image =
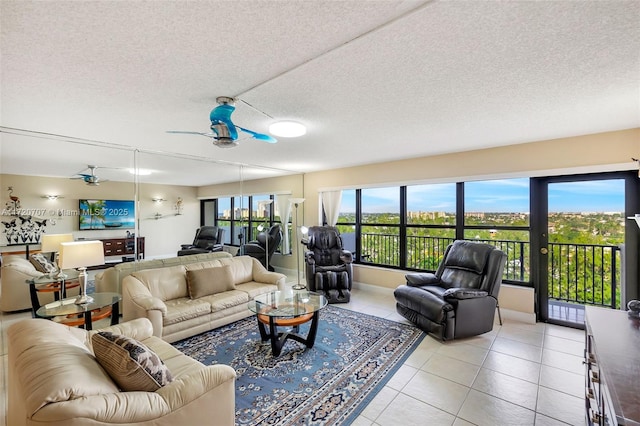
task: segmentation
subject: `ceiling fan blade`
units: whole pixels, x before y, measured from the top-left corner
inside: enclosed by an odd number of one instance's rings
[[[209,133],[200,132],[188,131],[166,131],[166,133],[177,134],[191,134],[204,136],[209,137],[215,137],[218,136],[214,133],[209,132]]]
[[[273,138],[272,136],[256,132],[243,128],[239,126],[236,126],[237,128],[246,133],[248,133],[252,135],[252,137],[258,140],[264,141],[268,143],[277,143],[277,139]]]

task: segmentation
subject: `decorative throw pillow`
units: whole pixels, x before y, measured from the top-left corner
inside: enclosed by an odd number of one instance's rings
[[[58,269],[54,263],[52,263],[48,257],[41,253],[36,253],[29,256],[30,261],[38,271],[45,273],[54,273],[58,271]]]
[[[226,291],[235,289],[235,285],[233,276],[230,265],[226,265],[216,267],[193,270],[186,270],[187,283],[190,297],[194,299],[204,296],[219,293]]]
[[[164,363],[156,354],[143,344],[132,338],[107,332],[100,332],[92,335],[92,343],[95,356],[100,364],[123,391],[142,391],[153,392],[173,381],[173,377]]]

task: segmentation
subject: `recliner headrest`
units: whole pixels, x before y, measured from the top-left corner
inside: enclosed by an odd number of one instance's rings
[[[330,248],[335,247],[341,248],[341,241],[339,235],[337,231],[333,229],[321,229],[309,234],[309,239],[307,245],[308,249],[312,250],[316,248],[321,249],[326,249]]]
[[[202,226],[199,231],[196,238],[199,239],[213,240],[217,239],[218,231],[218,227],[216,226]]]
[[[483,272],[491,251],[496,248],[487,244],[458,240],[453,243],[453,244],[445,260],[444,267],[462,269],[474,272],[480,274]]]

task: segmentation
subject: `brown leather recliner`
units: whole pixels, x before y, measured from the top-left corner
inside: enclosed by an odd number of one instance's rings
[[[406,275],[407,283],[396,288],[394,292],[397,312],[436,338],[446,340],[473,336],[487,332],[492,330],[496,308],[499,309],[497,300],[506,261],[506,254],[492,245],[468,241],[458,240],[447,247],[443,259],[435,273],[415,273]]]
[[[223,251],[224,234],[225,230],[216,226],[201,226],[196,232],[193,243],[189,244],[183,244],[177,254],[179,256],[183,256],[195,254],[212,252]]]
[[[321,293],[327,298],[328,303],[348,303],[350,299],[350,294],[352,287],[352,265],[353,257],[351,252],[343,249],[342,239],[337,228],[329,226],[313,226],[309,228],[307,247],[305,254],[307,289]]]

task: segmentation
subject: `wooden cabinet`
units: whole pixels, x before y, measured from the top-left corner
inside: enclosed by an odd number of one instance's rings
[[[586,425],[613,425],[640,426],[640,320],[629,318],[627,312],[623,311],[587,306],[585,318],[586,331],[585,360],[586,371],[585,380]]]
[[[137,241],[137,253],[138,259],[144,259],[145,247],[145,241],[144,237],[139,237],[137,238],[118,238],[100,239],[103,243],[105,257],[112,256],[120,256],[135,255],[136,241]]]

